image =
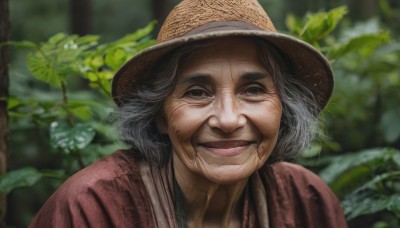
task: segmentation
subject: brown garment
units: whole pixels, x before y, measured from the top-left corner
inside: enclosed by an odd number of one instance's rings
[[[150,199],[134,157],[128,151],[119,151],[85,168],[70,178],[52,195],[33,220],[30,227],[145,227],[156,227],[153,217]],[[335,196],[319,177],[302,167],[297,165],[282,162],[272,165],[267,165],[259,170],[260,179],[266,190],[268,214],[270,227],[278,228],[283,227],[311,227],[338,228],[347,227],[339,202]],[[255,227],[254,213],[248,213],[249,207],[258,208],[264,202],[252,202],[251,193],[249,199],[244,205],[243,223],[245,227]]]

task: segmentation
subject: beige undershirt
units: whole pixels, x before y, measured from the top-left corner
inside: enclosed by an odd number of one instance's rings
[[[153,217],[156,227],[165,227],[178,228],[176,222],[174,205],[173,194],[174,191],[173,186],[173,176],[171,164],[159,167],[150,166],[147,162],[142,161],[139,164],[140,173],[150,199],[149,199],[152,210]],[[251,193],[254,200],[255,211],[259,226],[265,228],[269,228],[269,223],[266,192],[257,171],[249,179]]]

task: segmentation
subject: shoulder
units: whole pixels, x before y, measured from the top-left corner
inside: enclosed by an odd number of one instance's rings
[[[139,171],[136,165],[135,158],[127,151],[118,151],[97,161],[81,170],[69,178],[63,185],[64,187],[73,186],[71,190],[78,191],[84,190],[88,188],[93,187],[100,184],[105,183],[123,178],[129,177],[140,178]]]
[[[280,162],[270,165],[266,166],[264,170],[270,176],[277,180],[286,183],[284,184],[299,185],[316,185],[322,187],[327,187],[325,183],[314,173],[307,169],[302,166],[296,164],[285,162]]]
[[[272,217],[279,218],[285,224],[275,224],[276,226],[295,227],[346,227],[346,223],[344,215],[341,208],[340,203],[336,196],[320,177],[300,165],[284,162],[274,164],[264,166],[261,170],[261,175],[265,181],[268,198],[268,205],[274,209],[271,211]]]
[[[131,225],[131,218],[125,216],[128,214],[134,215],[139,213],[139,207],[145,210],[147,195],[141,177],[140,172],[135,163],[135,158],[125,151],[119,151],[98,161],[76,173],[63,183],[49,199],[41,209],[32,222],[31,227],[50,227],[62,224],[66,227],[86,226],[105,227],[120,225],[124,226]]]
[[[97,191],[108,190],[110,184],[113,188],[118,187],[118,190],[122,190],[129,187],[126,181],[137,181],[141,180],[140,173],[136,165],[135,160],[127,151],[119,151],[99,160],[78,172],[65,181],[57,191],[61,191],[64,196],[76,196],[80,194],[86,194],[90,192]]]
[[[309,170],[299,165],[285,162],[281,162],[274,164],[265,166],[263,170],[265,177],[269,181],[269,185],[273,186],[277,189],[284,190],[280,193],[285,193],[289,195],[298,195],[304,197],[322,197],[322,200],[332,200],[338,203],[336,196],[324,182],[321,178]]]

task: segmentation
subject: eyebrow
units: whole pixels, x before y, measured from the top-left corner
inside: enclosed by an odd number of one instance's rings
[[[240,81],[244,81],[247,82],[252,81],[256,81],[260,80],[265,79],[269,76],[267,73],[259,72],[248,72],[244,74],[240,77]]]
[[[187,77],[182,81],[178,84],[182,83],[195,84],[212,84],[213,80],[212,76],[208,74],[195,74]],[[269,76],[267,73],[259,72],[247,72],[241,76],[239,80],[245,82],[258,81],[264,79],[265,79]]]
[[[213,79],[212,79],[211,75],[207,74],[193,74],[195,75],[191,75],[185,78],[181,83],[196,84],[203,84],[208,83],[208,84],[212,83]]]

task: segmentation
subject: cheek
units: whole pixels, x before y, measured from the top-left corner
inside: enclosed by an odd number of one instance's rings
[[[277,139],[279,134],[281,118],[282,114],[282,108],[281,103],[279,99],[275,99],[270,101],[265,102],[263,105],[255,107],[249,108],[250,112],[247,114],[251,120],[256,129],[258,130],[261,135],[261,142],[259,148],[259,156],[265,155],[269,155],[275,147]]]
[[[191,144],[192,139],[203,124],[207,118],[206,113],[200,109],[181,101],[179,102],[169,101],[171,102],[166,102],[164,111],[165,111],[166,122],[167,128],[167,132],[174,148],[178,150],[184,149],[184,151],[190,150],[191,152],[192,142]]]
[[[280,109],[278,110],[274,110],[266,112],[260,113],[260,117],[262,113],[262,117],[258,118],[259,122],[257,125],[260,130],[261,133],[265,136],[276,137],[279,133],[281,118],[282,114]]]

